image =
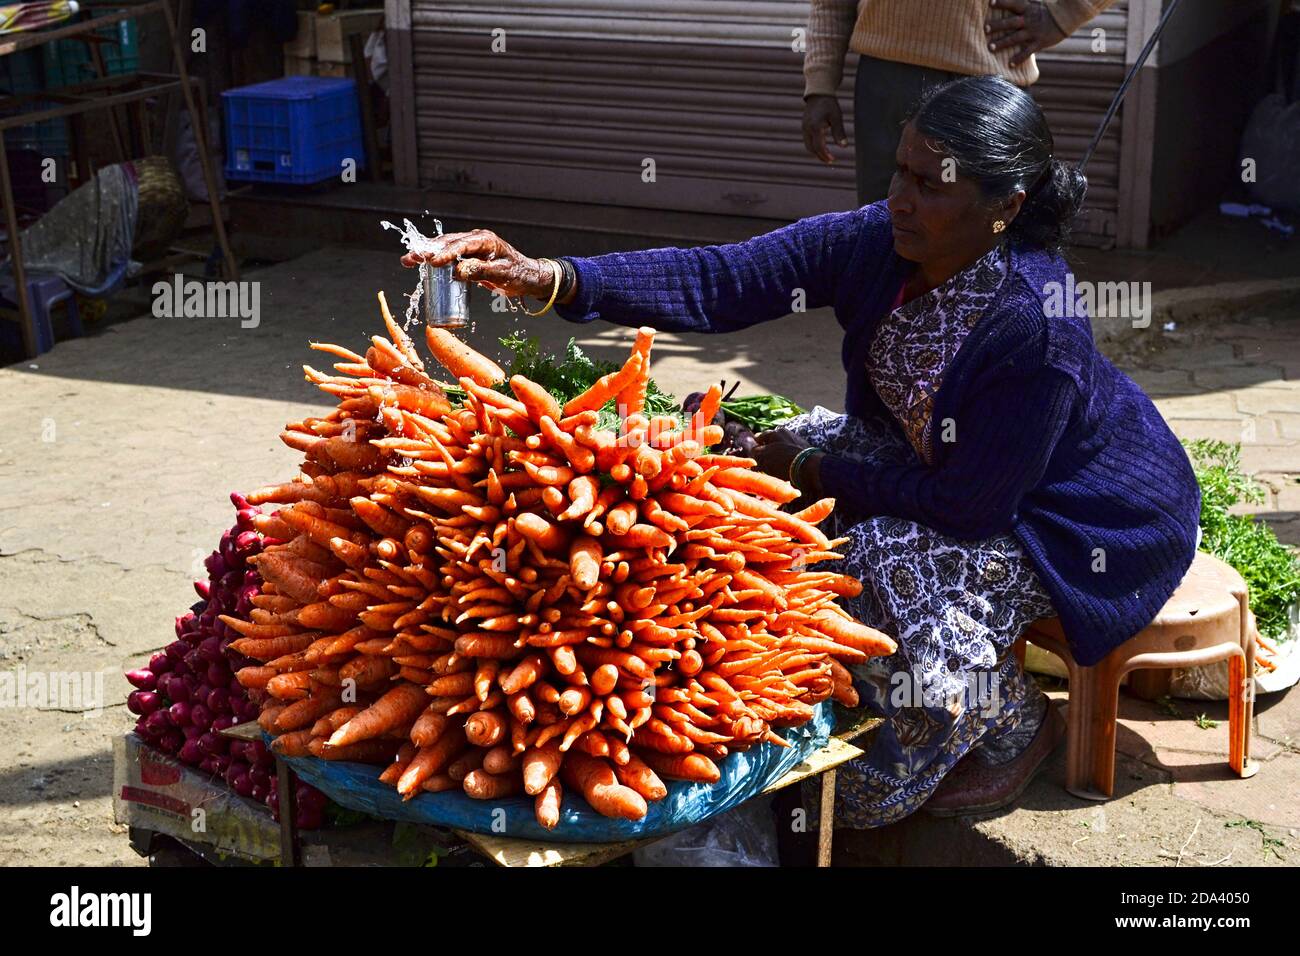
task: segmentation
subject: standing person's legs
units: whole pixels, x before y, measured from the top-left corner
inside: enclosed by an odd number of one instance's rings
[[[857,70],[854,97],[854,133],[856,184],[859,204],[865,205],[886,198],[895,166],[895,154],[901,130],[908,112],[926,88],[957,78],[960,74],[866,56],[861,56]]]

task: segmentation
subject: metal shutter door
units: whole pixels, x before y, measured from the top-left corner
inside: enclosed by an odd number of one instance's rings
[[[421,186],[627,207],[735,214],[786,220],[855,205],[851,165],[824,166],[806,155],[800,134],[802,53],[793,50],[793,31],[806,27],[808,3],[785,0],[526,0],[470,4],[464,0],[411,0],[418,176]],[[1053,125],[1062,157],[1078,158],[1123,76],[1128,0],[1121,2],[1039,61],[1043,76],[1033,90]],[[1116,120],[1091,161],[1089,207],[1078,236],[1085,241],[1111,241],[1116,233],[1120,126]],[[848,63],[840,96],[851,131],[851,80],[854,64]],[[1092,53],[1092,28],[1105,30],[1106,53]],[[492,53],[493,30],[504,30],[505,53]],[[646,158],[655,162],[655,182],[645,182],[641,176]]]
[[[788,0],[520,0],[470,5],[446,0],[412,0],[412,14],[416,128],[420,185],[632,207],[739,214],[785,220],[854,205],[851,164],[827,168],[804,152],[801,135],[802,53],[793,50],[793,31],[807,26],[807,3]],[[506,53],[491,53],[492,30],[505,30]],[[643,182],[643,160],[655,160],[655,182]]]
[[[1124,75],[1127,44],[1128,0],[1121,0],[1052,50],[1037,55],[1041,78],[1030,89],[1049,119],[1060,158],[1077,162],[1093,135]],[[1123,106],[1091,158],[1086,173],[1090,182],[1085,210],[1076,228],[1076,240],[1091,244],[1112,244],[1118,232],[1121,142]],[[1105,52],[1095,52],[1093,30],[1104,30]]]

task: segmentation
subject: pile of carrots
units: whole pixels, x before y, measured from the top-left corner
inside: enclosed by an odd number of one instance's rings
[[[380,777],[407,798],[457,788],[478,799],[532,796],[540,825],[556,827],[564,787],[605,815],[638,820],[666,791],[664,779],[715,782],[725,755],[764,741],[787,745],[774,729],[803,723],[826,697],[857,704],[846,664],[895,651],[892,639],[850,618],[835,601],[861,592],[856,578],[812,567],[839,557],[817,525],[834,507],[828,498],[793,514],[781,509],[799,495],[789,483],[753,470],[754,460],[707,453],[722,436],[712,420],[722,396],[716,386],[689,420],[643,415],[653,331],[641,328],[627,362],[563,404],[535,383],[504,371],[442,328],[425,330],[432,355],[457,379],[465,398],[455,405],[426,370],[412,342],[379,297],[389,339],[376,335],[364,356],[337,346],[312,343],[338,360],[331,375],[305,365],[306,377],[339,400],[331,414],[290,424],[280,437],[306,456],[298,479],[248,494],[249,503],[281,506],[254,519],[265,545],[254,561],[265,583],[247,619],[222,618],[242,635],[232,648],[261,664],[238,671],[240,683],[266,692],[259,720],[279,754],[384,764]],[[613,402],[622,416],[618,431],[597,428],[598,413]]]

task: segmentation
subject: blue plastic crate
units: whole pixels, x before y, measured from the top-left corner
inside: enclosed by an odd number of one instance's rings
[[[226,176],[230,180],[306,184],[340,176],[344,159],[355,159],[358,170],[365,168],[365,157],[355,83],[352,79],[292,76],[227,91],[222,94],[226,137]]]

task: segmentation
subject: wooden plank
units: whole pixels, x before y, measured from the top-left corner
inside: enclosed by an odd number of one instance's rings
[[[262,740],[262,730],[256,721],[248,721],[241,724],[237,724],[220,731],[219,735],[232,739],[247,741]]]
[[[350,43],[351,36],[360,36],[364,47],[365,38],[373,31],[382,28],[384,23],[384,9],[373,8],[361,10],[346,11],[316,18],[316,58],[322,61],[348,63],[354,59]]]
[[[800,782],[808,778],[832,769],[850,760],[863,756],[865,751],[849,743],[833,736],[825,747],[813,753],[804,761],[797,765],[762,791],[766,794]]]
[[[314,59],[316,54],[317,34],[316,30],[317,18],[315,12],[299,10],[297,14],[297,32],[293,40],[283,44],[283,51],[286,56],[308,59]]]
[[[456,835],[502,867],[599,866],[657,839],[652,838],[614,843],[559,843],[527,840],[455,830]]]

